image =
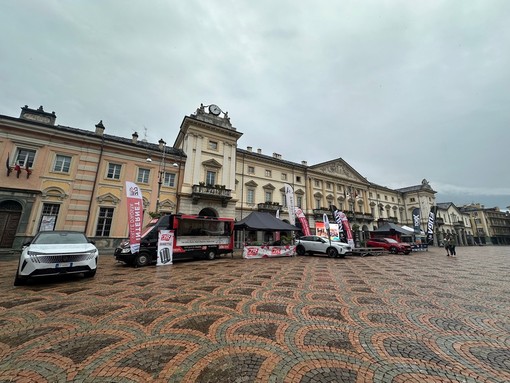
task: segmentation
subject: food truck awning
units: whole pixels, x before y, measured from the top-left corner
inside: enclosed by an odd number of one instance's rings
[[[281,231],[297,231],[301,230],[297,227],[289,224],[277,218],[273,215],[269,213],[265,212],[252,212],[246,217],[241,220],[234,225],[235,230],[240,230],[244,229],[253,230]]]

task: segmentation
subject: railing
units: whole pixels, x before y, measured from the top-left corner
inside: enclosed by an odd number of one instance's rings
[[[267,211],[276,212],[277,210],[282,208],[282,205],[281,205],[277,203],[270,202],[267,202],[263,203],[259,203],[257,206],[259,211]]]
[[[192,200],[195,205],[201,198],[210,199],[221,200],[223,205],[226,206],[229,200],[232,198],[230,189],[226,189],[223,185],[192,185]]]

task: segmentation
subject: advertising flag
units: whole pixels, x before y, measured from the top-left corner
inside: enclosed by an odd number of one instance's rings
[[[433,234],[434,232],[435,218],[436,210],[437,206],[432,206],[429,215],[427,226],[427,244],[432,245],[434,236]]]
[[[276,241],[280,241],[281,237],[280,231],[275,231],[274,236],[275,234],[275,236],[274,240]],[[279,219],[280,219],[280,210],[279,208],[276,212],[276,218]]]
[[[172,264],[173,252],[173,248],[174,230],[160,230],[158,234],[158,241],[157,266],[167,265]]]
[[[323,216],[323,220],[325,228],[329,240],[331,243],[331,235],[330,228],[329,219],[326,213],[324,213]]]
[[[291,225],[295,225],[295,208],[294,193],[293,189],[289,184],[285,183],[284,186],[287,205],[288,210],[289,214],[289,221]]]
[[[310,226],[309,228],[308,222],[301,208],[297,207],[295,207],[295,214],[299,220],[303,234],[307,236],[311,235]]]
[[[414,208],[412,212],[413,225],[414,231],[416,234],[420,234],[421,230],[420,225],[421,221],[420,210],[419,208]]]
[[[127,202],[128,216],[129,238],[130,248],[132,253],[138,252],[140,247],[141,233],[143,221],[143,200],[140,188],[133,182],[126,181],[126,188]]]
[[[340,212],[335,205],[331,205],[331,210],[336,223],[337,223],[338,227],[339,237],[341,238],[343,233],[343,229],[342,227],[343,225],[342,220],[340,214]]]

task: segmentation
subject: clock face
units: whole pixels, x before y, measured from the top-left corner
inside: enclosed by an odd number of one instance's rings
[[[219,115],[221,113],[221,109],[216,105],[212,104],[209,107],[209,112],[214,115]]]

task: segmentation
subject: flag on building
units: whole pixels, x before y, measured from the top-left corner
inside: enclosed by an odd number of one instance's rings
[[[7,160],[6,160],[7,176],[9,176],[11,172],[10,163],[10,153],[8,153]]]
[[[140,188],[133,182],[126,181],[126,191],[127,201],[128,217],[129,239],[131,252],[135,253],[139,251],[140,247],[141,234],[143,222],[143,200]]]

